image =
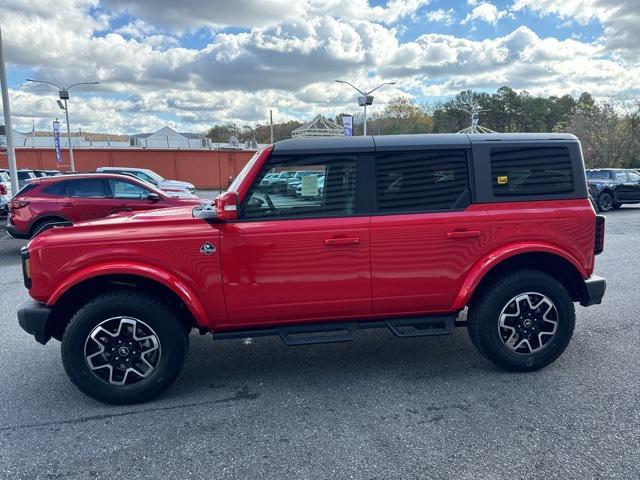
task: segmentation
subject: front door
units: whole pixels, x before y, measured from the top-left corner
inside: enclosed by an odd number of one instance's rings
[[[126,212],[155,209],[159,207],[158,202],[148,199],[151,191],[137,184],[128,181],[117,179],[109,179],[108,182],[110,188],[111,196],[112,213]]]
[[[369,216],[355,216],[356,155],[306,156],[294,155],[285,157],[272,157],[256,180],[240,208],[238,221],[225,224],[221,230],[221,250],[225,296],[230,325],[238,326],[262,325],[283,321],[339,320],[371,314],[371,302]],[[268,173],[313,171],[313,175],[304,175],[300,189],[287,193],[286,189],[271,193],[260,188],[260,182],[267,174]]]

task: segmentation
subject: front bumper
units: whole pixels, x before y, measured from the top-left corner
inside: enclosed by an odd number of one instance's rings
[[[33,336],[38,343],[46,344],[51,337],[49,326],[49,322],[51,315],[52,309],[48,306],[39,303],[34,300],[30,299],[21,304],[18,310],[18,322],[22,329]]]
[[[606,280],[602,277],[596,275],[592,275],[584,281],[584,286],[580,303],[583,307],[600,304],[605,293],[606,289]]]

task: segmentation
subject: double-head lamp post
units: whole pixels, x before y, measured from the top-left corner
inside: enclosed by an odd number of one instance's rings
[[[358,102],[359,106],[363,107],[364,111],[364,119],[363,136],[367,136],[367,107],[373,104],[374,97],[370,94],[376,90],[385,85],[393,85],[397,82],[385,82],[377,86],[373,89],[367,92],[363,91],[355,86],[349,82],[342,80],[335,80],[335,82],[340,83],[346,84],[350,86],[362,95],[358,98]]]
[[[68,145],[70,164],[71,171],[75,171],[75,166],[71,136],[67,101],[70,97],[69,94],[69,90],[74,87],[80,85],[96,85],[100,82],[81,82],[70,85],[66,87],[61,87],[51,82],[31,79],[26,79],[27,81],[35,83],[42,83],[51,85],[58,89],[59,95],[59,100],[56,101],[58,105],[65,113],[66,123],[67,129]]]

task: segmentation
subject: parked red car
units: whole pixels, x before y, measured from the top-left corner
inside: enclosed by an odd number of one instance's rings
[[[456,326],[466,325],[472,341],[483,355],[505,370],[532,371],[547,366],[560,356],[571,340],[576,318],[574,302],[586,306],[601,303],[607,282],[594,274],[595,256],[603,250],[604,220],[589,203],[580,143],[573,135],[537,134],[455,135],[413,135],[287,140],[265,149],[253,158],[213,206],[135,213],[42,232],[22,250],[24,280],[31,297],[18,311],[19,324],[41,344],[53,337],[62,341],[62,362],[72,382],[88,395],[109,403],[134,403],[154,398],[175,380],[185,360],[192,328],[221,339],[279,335],[288,346],[351,340],[359,328],[387,328],[398,337],[451,334]],[[307,169],[318,173],[304,177],[300,198],[265,191],[260,182],[269,174]],[[406,348],[428,348],[427,344],[416,342]],[[457,315],[468,307],[464,322]]]
[[[114,174],[73,174],[33,179],[12,199],[6,227],[8,234],[14,238],[29,239],[52,224],[73,223],[105,217],[115,213],[137,211],[189,205],[194,206],[202,203],[201,199],[183,199],[172,197],[152,186],[129,176]]]

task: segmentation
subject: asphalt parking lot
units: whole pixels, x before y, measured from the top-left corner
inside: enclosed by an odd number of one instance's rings
[[[100,404],[77,392],[64,373],[57,341],[42,347],[18,327],[15,311],[27,294],[22,284],[18,252],[23,243],[3,236],[0,245],[0,478],[90,478],[273,478],[440,479],[609,478],[631,479],[640,478],[640,326],[637,309],[640,291],[640,207],[624,207],[607,215],[606,251],[597,260],[597,273],[608,278],[608,292],[602,305],[579,310],[574,339],[563,356],[551,366],[537,373],[517,374],[499,371],[475,351],[464,328],[447,337],[398,340],[386,331],[361,331],[354,342],[292,348],[273,338],[213,343],[208,336],[191,335],[191,349],[183,372],[172,388],[157,401],[137,406],[116,407]]]

